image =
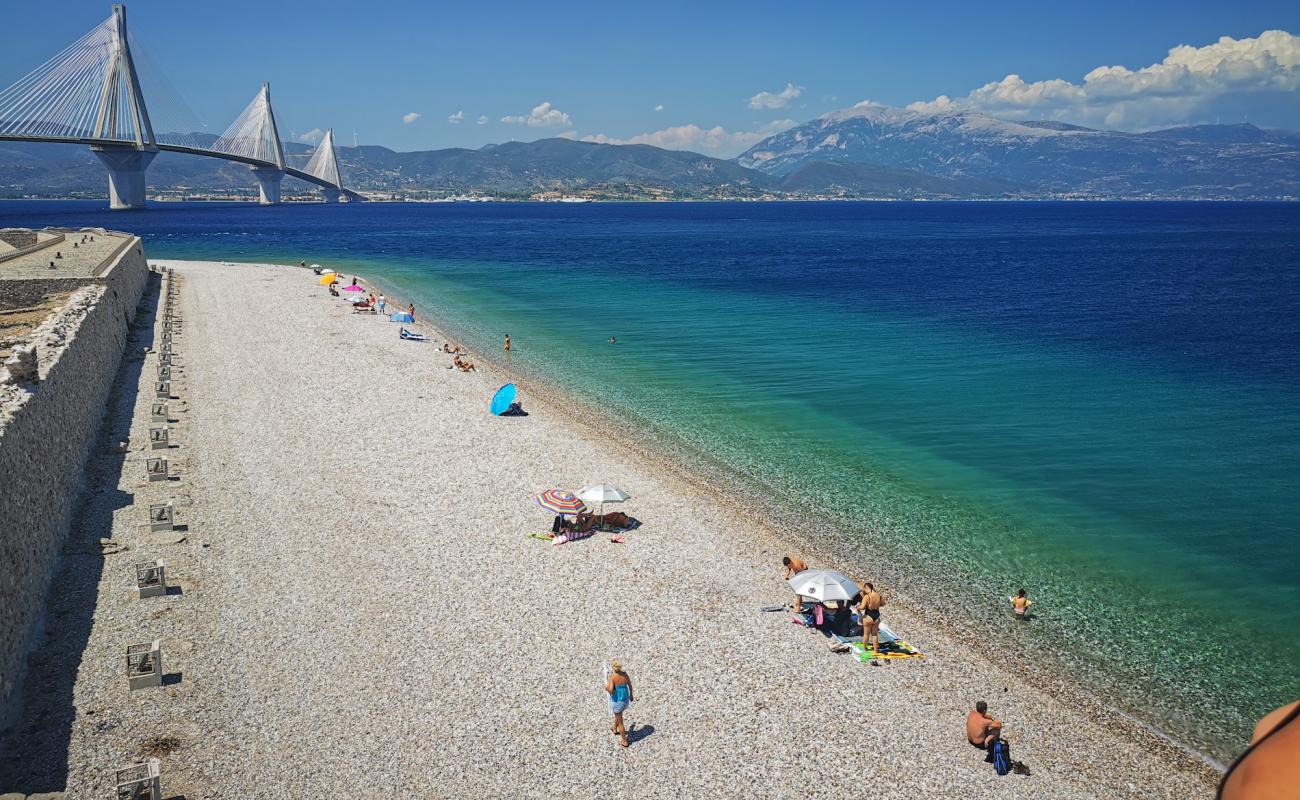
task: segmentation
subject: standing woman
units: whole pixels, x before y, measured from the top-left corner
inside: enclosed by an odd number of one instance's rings
[[[631,680],[624,670],[620,661],[614,660],[611,664],[612,671],[608,677],[605,690],[609,696],[610,709],[613,715],[614,721],[611,729],[613,733],[621,737],[621,746],[627,748],[628,744],[627,732],[623,720],[623,713],[634,698]]]
[[[868,581],[865,585],[859,610],[861,615],[863,627],[863,640],[864,648],[870,644],[872,655],[878,655],[879,647],[880,608],[886,604],[885,598]]]

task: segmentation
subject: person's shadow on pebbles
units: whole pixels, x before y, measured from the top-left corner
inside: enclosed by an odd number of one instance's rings
[[[634,724],[628,728],[627,737],[629,745],[630,746],[652,735],[655,731],[654,726],[649,724],[639,725]]]

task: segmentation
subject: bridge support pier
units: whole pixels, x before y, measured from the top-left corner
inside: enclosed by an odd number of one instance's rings
[[[324,203],[336,203],[340,202],[341,190],[334,188],[321,188],[320,191],[323,197]]]
[[[258,183],[260,205],[275,205],[281,203],[281,181],[286,173],[282,170],[266,167],[258,167],[254,166],[251,170]]]
[[[133,209],[141,209],[146,207],[146,192],[145,171],[157,154],[156,150],[139,149],[127,147],[93,146],[91,150],[99,159],[108,171],[108,181],[110,208],[114,210]]]

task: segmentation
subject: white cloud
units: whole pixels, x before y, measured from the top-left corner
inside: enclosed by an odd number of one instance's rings
[[[918,111],[973,109],[1004,117],[1053,119],[1100,127],[1137,130],[1213,121],[1222,116],[1238,122],[1245,114],[1275,124],[1295,126],[1300,120],[1295,94],[1300,88],[1300,37],[1278,29],[1240,40],[1225,36],[1205,47],[1175,46],[1161,62],[1133,70],[1120,66],[1101,66],[1087,73],[1080,84],[1058,78],[1029,82],[1015,74],[983,85],[962,98],[939,97],[932,101],[913,103],[907,108]]]
[[[300,142],[314,145],[319,144],[325,135],[325,131],[320,128],[315,128],[305,133],[299,134],[295,138]]]
[[[477,118],[476,123],[479,125],[485,125],[489,122],[489,118],[485,115],[482,115]]]
[[[402,119],[404,124],[409,124],[413,123],[417,120],[423,115],[417,112],[409,112],[411,113],[403,114]]]
[[[448,121],[450,124],[457,125],[461,123],[465,116],[463,110],[458,110],[458,111],[448,116]]]
[[[804,91],[804,87],[795,85],[791,83],[787,83],[786,87],[780,91],[775,93],[766,91],[761,91],[750,98],[748,102],[748,107],[754,110],[783,108],[787,106]]]
[[[657,112],[661,112],[665,109],[663,104],[659,104],[654,107],[654,111]]]
[[[570,115],[557,109],[548,101],[545,101],[532,109],[528,116],[503,116],[500,121],[509,124],[522,124],[531,127],[567,127],[572,125]]]
[[[720,126],[706,129],[694,124],[671,127],[657,131],[640,134],[627,138],[612,137],[601,134],[582,136],[580,140],[605,144],[645,144],[672,150],[689,150],[722,157],[731,157],[742,152],[763,139],[797,125],[794,120],[783,119],[767,123],[751,132],[729,132]]]

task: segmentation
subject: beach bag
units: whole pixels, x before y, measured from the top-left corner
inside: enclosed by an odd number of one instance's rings
[[[998,739],[992,744],[993,758],[993,765],[996,773],[1000,776],[1005,776],[1011,771],[1012,763],[1009,752],[1009,746],[1004,740]]]

